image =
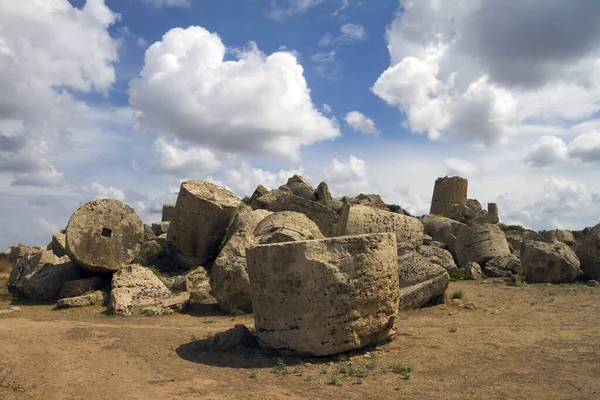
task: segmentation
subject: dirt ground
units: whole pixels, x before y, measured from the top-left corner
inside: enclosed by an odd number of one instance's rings
[[[234,317],[221,315],[212,305],[195,306],[185,314],[157,317],[112,317],[104,314],[104,308],[53,310],[54,306],[14,302],[0,292],[0,311],[16,306],[22,310],[0,315],[0,399],[262,399],[409,399],[600,399],[600,289],[580,285],[532,285],[513,287],[502,281],[488,280],[488,283],[452,282],[447,293],[462,290],[466,300],[477,305],[473,311],[453,303],[401,313],[396,324],[397,334],[390,344],[337,357],[302,359],[272,354],[258,349],[245,349],[222,353],[210,349],[208,338],[237,324],[254,325],[251,314]],[[399,362],[415,369],[406,376],[392,371]],[[277,369],[277,356],[282,358]]]

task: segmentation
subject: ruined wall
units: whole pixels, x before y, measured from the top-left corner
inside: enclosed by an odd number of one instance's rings
[[[430,212],[432,214],[447,216],[451,216],[452,205],[458,204],[462,205],[466,205],[467,201],[468,180],[460,177],[446,177],[442,178],[438,178],[435,183]]]

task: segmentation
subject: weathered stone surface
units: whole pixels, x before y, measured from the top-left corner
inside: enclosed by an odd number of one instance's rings
[[[457,177],[450,177],[438,178],[435,183],[431,206],[430,210],[430,214],[446,216],[449,217],[453,210],[453,205],[461,205],[466,206],[467,202],[468,182],[465,178]]]
[[[389,211],[389,209],[385,203],[379,195],[373,194],[362,194],[362,193],[354,198],[349,198],[348,201],[349,204],[357,204],[374,208],[379,209],[385,211]]]
[[[166,222],[162,221],[164,222],[152,223],[151,227],[153,232],[155,236],[160,236],[160,235],[168,233],[170,222]]]
[[[117,200],[102,199],[89,202],[81,207],[71,216],[66,231],[66,250],[70,259],[84,269],[94,272],[110,272],[118,270],[132,261],[137,255],[144,237],[144,231],[142,222],[133,208]]]
[[[578,241],[576,252],[581,262],[581,268],[590,279],[600,280],[600,223],[588,231],[586,235]]]
[[[449,283],[449,276],[445,269],[438,265],[432,264],[424,257],[416,251],[404,251],[398,257],[398,262],[399,292],[400,300],[399,305],[401,309],[411,309],[420,307],[427,304],[438,304],[444,302],[444,294]]]
[[[190,292],[197,288],[203,287],[207,287],[210,292],[209,275],[204,267],[200,266],[187,272],[184,274],[176,277],[172,286],[173,291]]]
[[[449,218],[441,217],[431,214],[422,217],[421,221],[424,227],[424,232],[432,237],[435,241],[445,243],[448,249],[455,258],[456,256],[456,238],[461,227],[465,226],[465,225]]]
[[[144,235],[144,242],[153,240],[156,238],[156,234],[154,233],[152,227],[149,225],[145,224],[143,225]]]
[[[175,213],[175,204],[164,204],[162,210],[162,214],[161,221],[164,222],[169,222],[172,220]]]
[[[422,244],[423,238],[423,224],[416,218],[381,210],[368,206],[346,204],[342,212],[338,226],[337,233],[338,236],[388,232],[395,233],[399,247],[409,246],[415,248]]]
[[[247,226],[235,233],[225,246],[214,263],[211,270],[210,281],[212,291],[221,309],[228,312],[235,308],[248,312],[252,312],[252,301],[250,291],[250,284],[247,272],[246,263],[246,248],[258,245],[258,242],[248,227]]]
[[[482,266],[493,258],[501,256],[506,256],[511,254],[504,232],[496,225],[492,224],[477,224],[472,226],[463,226],[459,229],[456,242],[456,256],[461,267],[465,266],[470,262],[475,262]]]
[[[572,232],[567,230],[556,230],[554,231],[548,231],[543,234],[544,239],[548,242],[559,241],[564,243],[568,245],[573,248],[576,244],[576,241]]]
[[[293,195],[312,201],[316,200],[315,192],[311,184],[303,177],[298,175],[293,175],[295,176],[289,178],[286,184],[284,187],[290,190]]]
[[[115,315],[119,315],[128,316],[132,315],[133,306],[132,293],[131,289],[127,288],[118,288],[112,290],[110,294],[108,310]]]
[[[450,274],[459,270],[450,252],[442,248],[434,246],[423,245],[419,247],[418,252],[429,262],[433,264],[441,266],[443,268]]]
[[[59,264],[47,264],[28,275],[23,278],[23,293],[28,297],[34,300],[45,301],[58,300],[60,292],[64,284],[69,281],[81,279],[81,270],[73,262],[66,262]]]
[[[465,272],[471,279],[476,280],[481,280],[482,278],[482,271],[481,267],[478,263],[474,262],[469,262],[465,265],[464,270]]]
[[[221,245],[221,249],[232,236],[242,228],[247,227],[252,233],[256,227],[263,219],[272,214],[270,211],[261,209],[254,210],[250,207],[244,204],[242,204],[236,211],[236,212],[227,228],[225,237]]]
[[[538,241],[545,241],[542,235],[536,232],[532,231],[510,230],[505,233],[505,237],[509,244],[512,254],[520,254],[522,243],[529,240]]]
[[[190,293],[184,292],[185,293],[180,293],[169,297],[163,300],[159,305],[161,309],[165,310],[169,310],[173,313],[179,313],[183,311],[188,305],[190,300]]]
[[[103,280],[99,277],[91,277],[93,278],[88,278],[69,281],[65,282],[59,294],[60,299],[80,296],[90,292],[96,291],[102,289],[103,285]]]
[[[257,246],[247,250],[248,271],[250,279],[256,330],[261,346],[278,349],[290,349],[298,353],[321,356],[343,352],[387,339],[393,326],[398,307],[398,272],[396,239],[392,233],[343,237],[321,240],[294,242]]]
[[[483,211],[483,208],[481,204],[478,200],[474,199],[467,199],[466,204],[467,208],[468,207],[476,213],[479,213]]]
[[[281,190],[273,190],[266,195],[261,197],[255,201],[253,207],[265,209],[274,212],[292,211],[301,213],[305,215],[315,223],[319,228],[324,237],[328,237],[335,236],[336,228],[339,219],[339,215],[332,209],[320,203],[296,196]]]
[[[251,196],[249,200],[251,204],[254,200],[255,200],[267,194],[269,191],[267,188],[262,185],[258,185],[257,187]]]
[[[258,224],[254,230],[254,235],[260,244],[269,244],[285,242],[321,239],[325,238],[315,223],[303,214],[295,212],[286,211],[274,213],[266,217]]]
[[[212,340],[212,347],[217,350],[224,351],[233,349],[239,346],[248,347],[252,347],[257,345],[257,342],[255,334],[245,326],[237,323],[233,328],[226,331],[215,334]]]
[[[26,276],[32,274],[46,265],[52,265],[61,263],[61,259],[54,254],[53,252],[36,247],[31,247],[20,245],[11,247],[11,253],[8,258],[9,262],[13,263],[13,268],[7,282],[7,288],[10,293],[16,296],[23,295],[23,282]]]
[[[177,253],[176,258],[178,263],[180,267],[186,270],[191,270],[195,269],[200,266],[203,266],[206,260],[202,258],[188,256],[182,253]]]
[[[51,251],[58,257],[64,257],[66,254],[66,235],[60,232],[58,232],[53,235],[53,237],[51,242],[46,249]]]
[[[105,303],[109,296],[108,292],[103,292],[98,290],[91,293],[86,294],[74,297],[62,298],[58,300],[57,304],[57,308],[61,309],[63,308],[67,308],[84,307],[96,305],[101,305]]]
[[[168,242],[167,238],[167,234],[162,234],[154,239],[155,242],[164,249],[167,248]]]
[[[325,201],[321,201],[319,202],[328,208],[339,214],[342,210],[345,204],[341,200],[337,199],[333,199]]]
[[[521,261],[517,256],[513,255],[504,256],[496,257],[488,261],[482,269],[485,274],[489,277],[506,277],[510,278],[514,275],[522,275]]]
[[[524,275],[528,281],[542,283],[555,283],[572,282],[582,273],[580,267],[580,261],[570,247],[561,242],[548,243],[532,241],[528,241],[522,244],[521,253],[521,261]]]
[[[219,247],[225,235],[227,226],[241,203],[238,197],[228,190],[208,182],[190,180],[182,183],[177,200],[175,212],[168,231],[168,241],[182,253],[187,256],[199,258],[200,262],[195,265],[201,265],[208,261],[214,260],[218,254]]]
[[[333,200],[333,199],[329,190],[328,184],[326,182],[322,182],[317,186],[316,197],[317,201],[322,202],[327,202]]]
[[[131,299],[132,306],[150,305],[155,304],[170,296],[171,292],[169,290],[152,271],[137,264],[125,266],[113,275],[112,281],[111,304],[113,304],[113,292],[118,292],[119,297],[125,300]],[[130,307],[126,304],[117,308],[119,309],[129,309]],[[118,310],[111,309],[114,313],[119,314]]]

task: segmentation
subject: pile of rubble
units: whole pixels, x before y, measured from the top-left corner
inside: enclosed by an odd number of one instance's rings
[[[502,230],[499,224],[498,207],[490,203],[486,212],[477,200],[467,199],[468,181],[459,177],[436,180],[430,214],[419,218],[392,211],[377,195],[360,195],[354,198],[333,199],[324,181],[315,190],[303,177],[293,176],[280,188],[271,191],[260,185],[251,197],[241,200],[227,189],[202,181],[183,181],[175,205],[164,205],[161,222],[145,226],[132,208],[116,200],[96,200],[84,205],[73,214],[64,232],[55,234],[47,248],[16,245],[1,254],[14,265],[8,284],[11,294],[41,301],[57,301],[58,308],[106,304],[108,313],[127,315],[137,312],[156,315],[179,312],[190,302],[216,301],[223,311],[254,312],[257,339],[264,346],[277,349],[290,349],[303,354],[324,355],[337,353],[379,342],[390,337],[398,310],[443,303],[451,275],[473,278],[525,276],[532,282],[570,282],[585,275],[598,280],[600,273],[600,226],[594,227],[577,245],[569,231],[558,231],[543,237],[535,232]]]

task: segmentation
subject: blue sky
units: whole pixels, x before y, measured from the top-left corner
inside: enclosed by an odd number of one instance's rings
[[[600,223],[600,185],[597,181],[600,148],[600,2],[555,0],[550,7],[545,1],[498,2],[491,0],[380,0],[376,1],[342,0],[24,0],[0,4],[0,136],[0,248],[16,243],[45,244],[53,232],[63,228],[76,207],[94,198],[112,197],[132,205],[146,223],[158,219],[161,204],[173,201],[182,179],[205,179],[224,185],[243,197],[260,184],[275,188],[299,172],[315,185],[327,180],[335,196],[374,193],[417,214],[427,213],[435,178],[446,175],[460,175],[470,179],[469,197],[499,204],[501,220],[538,229],[563,228],[578,229]]]

